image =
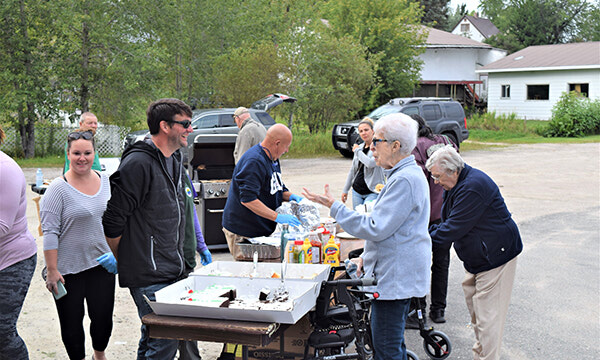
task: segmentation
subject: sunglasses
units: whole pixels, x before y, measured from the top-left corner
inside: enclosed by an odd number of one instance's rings
[[[372,144],[376,147],[379,142],[388,142],[388,140],[384,139],[380,139],[373,137],[372,140]]]
[[[91,140],[93,137],[93,133],[90,131],[76,131],[68,134],[68,139],[71,140],[76,140],[80,139]]]
[[[176,123],[181,125],[184,129],[186,129],[191,125],[191,121],[189,120],[180,121],[172,120],[163,120],[172,123]]]

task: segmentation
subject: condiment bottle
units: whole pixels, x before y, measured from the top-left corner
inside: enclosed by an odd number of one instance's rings
[[[294,263],[303,263],[304,261],[304,256],[302,255],[302,251],[303,241],[301,240],[295,240],[294,251]]]
[[[319,240],[319,235],[315,232],[311,233],[310,232],[308,237],[310,241],[312,249],[312,263],[314,264],[318,264],[322,262],[322,243],[320,239]]]
[[[287,224],[282,224],[281,235],[280,249],[280,253],[281,261],[283,262],[285,258],[286,249],[287,241],[286,234],[289,233],[289,225]]]
[[[329,264],[333,266],[339,266],[339,246],[336,244],[333,236],[331,236],[329,240],[325,246],[323,250],[324,257],[324,261],[322,261],[326,264]]]
[[[305,239],[301,248],[302,250],[302,256],[303,258],[301,263],[309,264],[312,263],[312,246],[310,241],[307,236]]]

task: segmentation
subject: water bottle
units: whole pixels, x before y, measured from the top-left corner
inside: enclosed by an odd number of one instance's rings
[[[348,259],[347,259],[343,262],[345,262],[346,271],[348,275],[349,275],[351,279],[358,279],[357,270],[357,264]]]
[[[36,185],[37,187],[41,187],[43,184],[43,174],[41,168],[38,168],[36,172]]]

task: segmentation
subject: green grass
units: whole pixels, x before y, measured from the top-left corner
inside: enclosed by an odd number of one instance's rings
[[[18,158],[13,158],[21,168],[55,168],[59,167],[62,168],[64,164],[64,156],[53,155],[53,156],[40,157],[36,157],[28,159]]]
[[[324,157],[341,156],[339,152],[333,148],[331,137],[331,129],[314,134],[310,134],[307,129],[302,128],[298,129],[294,128],[293,135],[293,140],[288,153],[284,155],[284,158],[303,158]]]

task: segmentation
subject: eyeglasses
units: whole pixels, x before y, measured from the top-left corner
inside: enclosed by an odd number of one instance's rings
[[[71,140],[77,140],[81,138],[86,139],[84,140],[89,140],[93,138],[93,133],[90,131],[76,131],[68,134],[68,139]]]
[[[189,120],[178,121],[174,120],[163,120],[172,123],[176,123],[181,125],[184,129],[186,129],[191,125],[191,121]]]
[[[438,181],[439,183],[441,176],[442,178],[443,174],[438,175],[440,176],[435,176],[432,174],[431,173],[431,177],[434,181]]]
[[[379,142],[389,142],[388,140],[384,139],[379,139],[374,137],[373,139],[372,137],[372,144],[376,147]]]

